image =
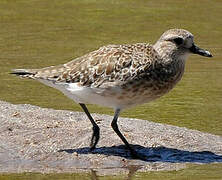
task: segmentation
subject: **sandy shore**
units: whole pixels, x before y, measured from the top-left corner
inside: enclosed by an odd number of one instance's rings
[[[54,172],[74,172],[95,170],[101,174],[115,174],[120,172],[137,171],[177,170],[186,167],[186,163],[222,163],[222,137],[194,130],[136,119],[124,118],[120,118],[118,122],[121,131],[138,152],[144,155],[146,161],[131,159],[129,154],[125,149],[122,142],[109,125],[113,117],[106,115],[93,114],[93,115],[101,129],[101,137],[96,150],[90,152],[88,147],[92,132],[91,125],[85,114],[81,112],[73,112],[69,111],[48,109],[30,105],[14,105],[6,102],[0,101],[0,173],[23,172],[41,172],[45,173]]]

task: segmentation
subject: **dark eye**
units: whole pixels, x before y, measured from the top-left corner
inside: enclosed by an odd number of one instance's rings
[[[178,45],[184,44],[183,43],[183,39],[178,37],[179,38],[175,38],[173,41]]]

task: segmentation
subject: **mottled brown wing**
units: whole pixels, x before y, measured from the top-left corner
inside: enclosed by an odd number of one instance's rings
[[[103,85],[101,84],[112,82],[124,82],[133,79],[138,73],[142,73],[153,64],[154,60],[157,59],[157,54],[155,58],[155,52],[151,45],[143,43],[137,43],[139,44],[125,45],[110,45],[102,47],[99,49],[79,58],[68,63],[63,66],[67,69],[57,80],[57,82],[78,82],[82,84],[80,85],[99,87]]]

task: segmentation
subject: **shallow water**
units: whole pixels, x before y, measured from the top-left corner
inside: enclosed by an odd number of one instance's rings
[[[17,1],[1,0],[0,5],[0,99],[15,103],[26,103],[58,109],[67,109],[75,111],[80,111],[79,106],[68,99],[59,92],[34,81],[21,79],[8,74],[9,70],[15,68],[34,68],[60,64],[91,51],[103,45],[142,42],[149,42],[154,43],[165,30],[172,28],[183,28],[192,32],[195,36],[196,44],[211,51],[214,57],[210,59],[195,55],[192,55],[187,62],[186,71],[182,81],[167,95],[154,102],[136,107],[132,109],[124,111],[121,115],[127,117],[139,118],[156,122],[160,122],[194,129],[219,135],[222,135],[222,31],[222,13],[222,0],[197,0],[193,1],[189,0],[167,0],[159,2],[153,0],[147,1],[119,0],[105,1],[86,0],[64,1],[56,0],[52,2],[48,1],[23,0]],[[112,110],[92,105],[89,108],[91,112],[112,114]],[[207,170],[216,165],[206,165],[198,167]],[[185,170],[184,172],[188,177],[192,172],[192,168],[191,171]],[[214,176],[222,175],[222,173],[215,170]],[[139,175],[147,178],[151,173]],[[203,176],[207,179],[208,173]],[[177,171],[171,174],[177,174]]]
[[[11,179],[22,180],[30,180],[28,179],[37,180],[46,180],[44,179],[51,180],[63,179],[68,180],[154,180],[152,179],[159,180],[199,180],[197,179],[204,180],[221,180],[221,174],[222,164],[213,164],[209,165],[189,165],[189,167],[185,169],[176,171],[162,171],[156,172],[152,171],[147,173],[136,172],[137,167],[132,167],[128,169],[128,174],[123,174],[112,176],[113,175],[107,176],[101,176],[95,171],[97,170],[91,170],[91,172],[87,173],[78,173],[68,174],[70,173],[50,174],[29,173],[17,174],[0,174],[0,180],[7,180]]]

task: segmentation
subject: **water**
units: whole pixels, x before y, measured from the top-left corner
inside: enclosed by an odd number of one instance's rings
[[[199,180],[197,179],[204,180],[221,180],[222,178],[221,173],[222,165],[220,164],[213,164],[209,165],[189,165],[188,168],[182,170],[174,171],[164,171],[156,172],[140,173],[132,171],[129,171],[129,173],[125,175],[107,176],[99,176],[96,171],[92,171],[88,173],[75,173],[71,174],[67,173],[55,174],[45,174],[33,173],[11,174],[10,175],[4,174],[0,175],[0,180],[7,180],[11,179],[16,180],[46,180],[44,179],[51,180],[58,180],[62,179],[67,180],[155,180]]]
[[[75,111],[80,111],[79,106],[68,99],[59,92],[36,82],[31,80],[20,79],[8,74],[9,70],[15,68],[34,68],[60,64],[91,51],[103,45],[110,44],[117,44],[141,42],[149,42],[154,43],[165,30],[172,28],[183,28],[188,30],[194,34],[196,44],[203,48],[210,50],[214,57],[210,59],[195,55],[192,55],[187,62],[185,75],[180,83],[167,95],[154,102],[142,105],[132,109],[124,111],[121,116],[137,118],[195,129],[213,134],[222,135],[222,27],[221,15],[222,7],[222,0],[197,0],[193,1],[189,0],[167,0],[159,2],[153,0],[147,1],[143,0],[139,1],[127,0],[122,1],[114,0],[110,1],[98,0],[52,1],[37,1],[33,0],[27,1],[23,0],[17,1],[13,1],[1,0],[0,6],[0,99],[14,103],[28,103],[36,105],[58,109],[67,109]],[[221,165],[205,165],[195,167],[210,172],[211,167],[215,167],[214,173],[215,179],[221,175],[222,179]],[[94,105],[89,107],[91,112],[112,114],[112,109],[102,108]],[[208,179],[209,172],[199,176],[199,179]],[[190,176],[193,169],[183,171],[185,175]],[[137,177],[148,177],[150,173],[140,174]],[[170,179],[170,174],[176,175],[177,172],[168,172]],[[156,172],[150,174],[156,174],[161,177],[161,175]]]

